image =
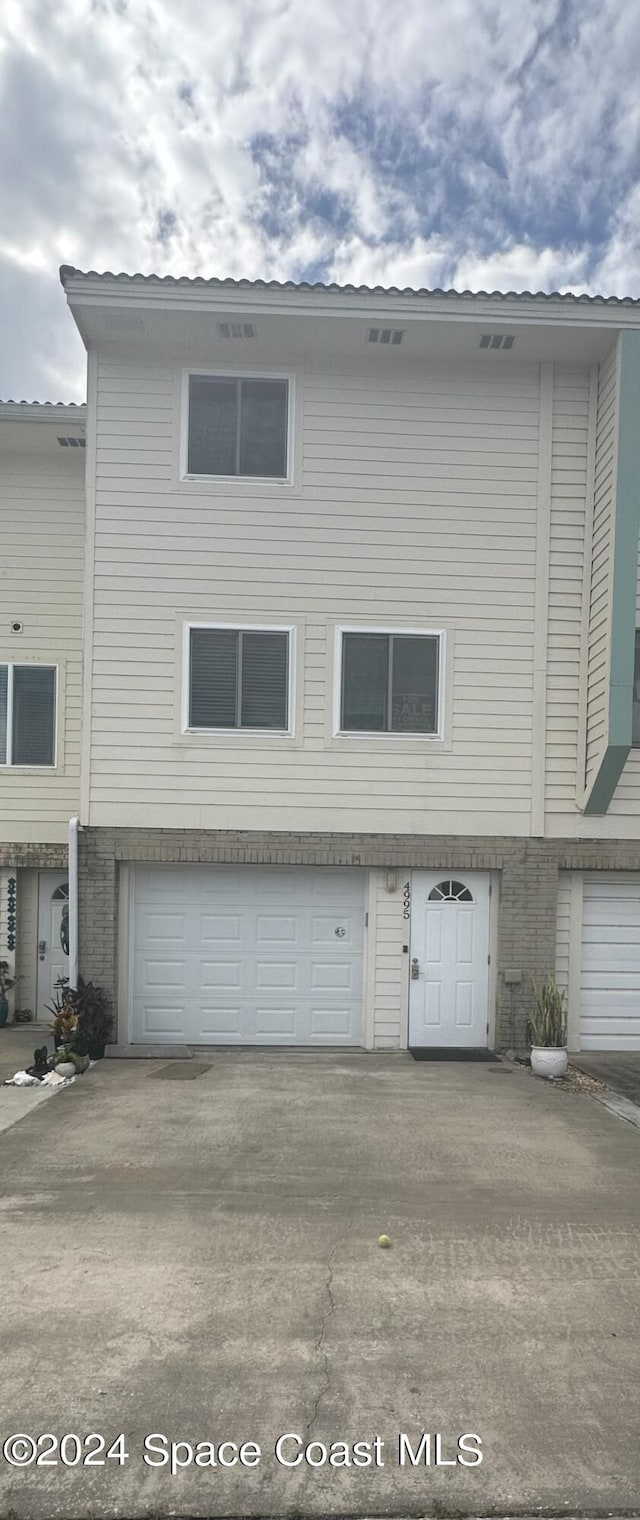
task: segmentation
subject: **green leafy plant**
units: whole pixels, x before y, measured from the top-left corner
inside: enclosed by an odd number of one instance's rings
[[[105,1042],[109,1040],[113,1026],[113,1016],[109,997],[105,990],[92,982],[79,977],[78,986],[73,992],[74,1006],[78,1020],[76,1045],[80,1048],[82,1044],[89,1041]]]
[[[559,988],[554,978],[550,976],[539,986],[532,982],[534,1004],[530,1016],[531,1042],[533,1046],[563,1048],[567,1045],[567,1016],[565,991]]]
[[[108,1042],[113,1026],[113,1016],[108,995],[103,988],[79,976],[77,988],[73,988],[66,984],[62,984],[53,1003],[48,1006],[53,1016],[51,1028],[53,1034],[83,1052],[88,1042]]]

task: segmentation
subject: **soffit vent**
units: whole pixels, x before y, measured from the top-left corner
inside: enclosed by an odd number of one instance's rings
[[[480,339],[479,345],[480,349],[508,350],[513,347],[515,340],[515,335],[493,334],[483,334]]]
[[[371,343],[394,346],[399,346],[402,342],[405,334],[403,330],[384,327],[371,327],[368,330],[367,342]]]
[[[59,445],[63,447],[84,448],[86,447],[86,440],[84,437],[64,436],[58,436],[57,440]]]
[[[218,325],[220,335],[225,339],[242,340],[251,340],[256,338],[256,325],[251,322],[229,321],[227,322],[220,322]]]

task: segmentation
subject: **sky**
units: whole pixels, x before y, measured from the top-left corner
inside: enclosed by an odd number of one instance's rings
[[[83,400],[86,358],[59,285],[58,266],[65,262],[83,269],[462,289],[553,290],[640,296],[640,6],[637,0],[55,0],[4,0],[0,12],[0,395],[4,399]]]

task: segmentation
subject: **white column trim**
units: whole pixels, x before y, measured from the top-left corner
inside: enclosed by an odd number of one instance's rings
[[[594,507],[599,365],[591,365],[589,375],[589,394],[585,512],[582,589],[582,609],[580,643],[576,786],[576,801],[580,807],[584,798],[586,780],[586,760],[589,632],[592,548]]]
[[[547,651],[548,640],[552,441],[554,365],[546,361],[540,365],[537,509],[536,522],[534,641],[532,723],[531,833],[534,837],[544,837],[545,827]]]
[[[86,502],[83,621],[83,666],[82,721],[80,764],[80,805],[79,820],[82,825],[90,822],[92,715],[94,613],[94,586],[96,511],[97,427],[97,353],[93,350],[88,353],[87,378],[87,395],[85,480]]]

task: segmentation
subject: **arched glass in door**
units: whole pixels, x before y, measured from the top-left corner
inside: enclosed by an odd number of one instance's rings
[[[429,896],[429,901],[443,901],[474,902],[473,896],[469,888],[463,883],[454,879],[450,879],[442,881],[431,889]]]

